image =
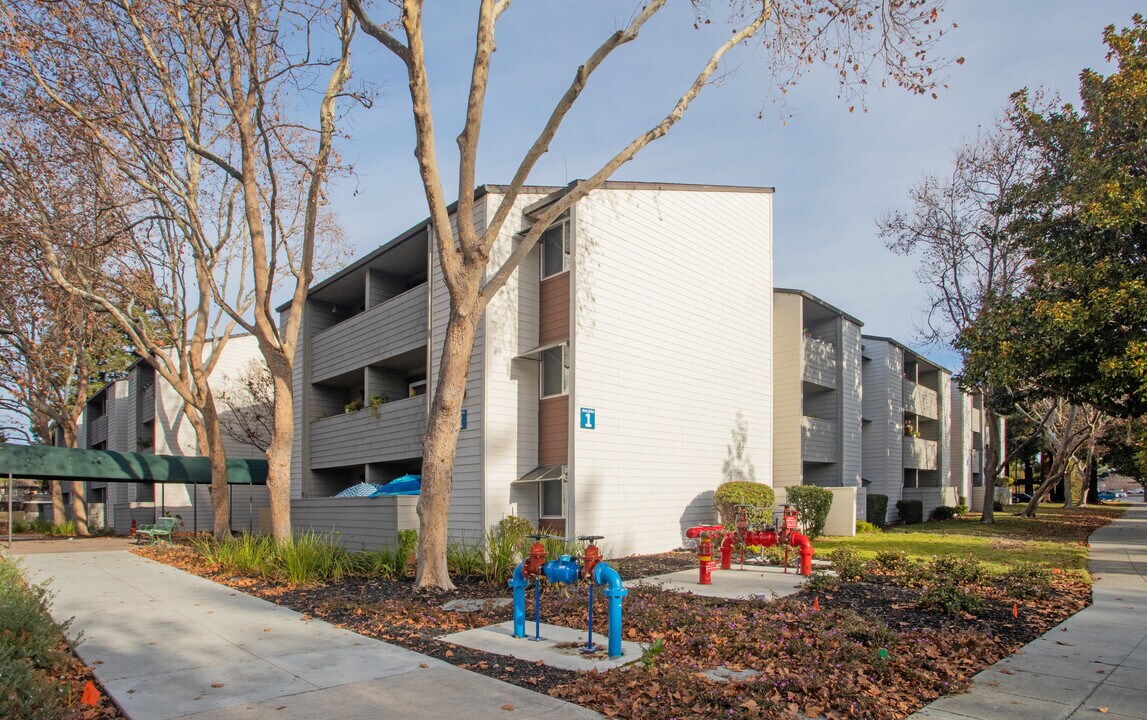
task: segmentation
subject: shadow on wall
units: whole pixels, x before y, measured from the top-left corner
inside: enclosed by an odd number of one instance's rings
[[[688,504],[681,516],[679,521],[680,539],[680,547],[687,547],[696,541],[686,540],[685,531],[690,527],[701,525],[715,524],[717,519],[714,504],[715,490],[707,490],[694,497]]]

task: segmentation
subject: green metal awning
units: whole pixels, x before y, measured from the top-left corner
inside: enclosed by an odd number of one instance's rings
[[[0,444],[0,475],[34,479],[71,480],[85,480],[109,482],[144,482],[190,484],[210,484],[211,478],[210,460],[206,457],[157,455],[97,450],[82,450],[41,445],[22,445]],[[228,485],[265,485],[269,466],[266,460],[227,459]]]

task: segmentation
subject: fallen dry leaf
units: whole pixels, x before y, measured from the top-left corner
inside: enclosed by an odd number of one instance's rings
[[[212,689],[213,688],[221,688],[225,686],[225,684],[223,683],[215,683],[211,684]]]
[[[1104,713],[1105,714],[1109,712],[1109,708],[1106,706],[1102,706],[1098,708],[1097,708],[1100,713]]]
[[[419,663],[419,667],[422,668],[427,668],[430,666],[426,663]]]
[[[502,706],[501,705],[501,709],[505,711],[512,711],[515,709],[514,705],[510,704],[506,704]]]

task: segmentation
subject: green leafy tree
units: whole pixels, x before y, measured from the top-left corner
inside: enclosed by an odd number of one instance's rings
[[[1041,107],[1039,98],[1025,90],[1013,95],[1013,120],[1036,154],[1037,167],[1027,205],[1009,228],[1029,254],[1028,281],[1020,293],[999,298],[960,336],[957,346],[967,351],[965,375],[1044,397],[1060,396],[1125,418],[1147,413],[1147,227],[1147,97],[1147,23],[1137,13],[1128,29],[1105,28],[1104,40],[1118,68],[1107,77],[1089,69],[1080,74],[1080,106]]]

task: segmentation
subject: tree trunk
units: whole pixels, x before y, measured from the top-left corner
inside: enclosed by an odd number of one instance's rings
[[[1063,488],[1063,501],[1065,509],[1072,509],[1075,505],[1075,498],[1073,494],[1074,476],[1074,472],[1073,463],[1069,460],[1065,469],[1064,476],[1060,486]]]
[[[1053,459],[1038,489],[1021,514],[1026,517],[1034,518],[1041,500],[1051,487],[1065,476],[1073,448],[1068,448],[1078,409],[1075,404],[1070,404],[1067,421]],[[1041,474],[1044,470],[1044,460],[1048,454],[1045,449],[1041,454]]]
[[[72,491],[72,513],[76,528],[77,535],[90,536],[87,520],[86,485],[85,481],[72,481],[71,485]],[[66,448],[78,448],[76,424],[65,421],[61,421],[60,426]]]
[[[1089,504],[1100,505],[1101,503],[1098,497],[1098,463],[1092,461],[1089,471],[1089,475],[1088,484],[1089,488],[1087,500]]]
[[[52,510],[53,512],[52,521],[55,525],[64,522],[66,518],[66,511],[63,499],[62,490],[62,482],[57,480],[53,480],[49,482],[50,488]]]
[[[274,388],[274,431],[267,451],[268,467],[267,482],[271,513],[272,531],[275,540],[280,543],[290,540],[292,534],[290,497],[291,489],[291,455],[294,435],[292,366],[284,362],[281,367],[272,369]]]
[[[1000,445],[999,426],[996,415],[993,411],[985,409],[985,422],[988,427],[988,439],[984,452],[985,457],[988,461],[985,465],[984,479],[983,483],[984,491],[980,523],[985,524],[994,524],[995,481],[999,470],[999,463],[1002,458],[997,457]]]
[[[447,326],[442,357],[424,444],[422,489],[417,508],[420,524],[420,537],[416,585],[420,588],[454,589],[446,561],[446,556],[452,476],[465,386],[476,334],[476,311],[472,302],[461,310],[453,309]]]
[[[1094,464],[1094,454],[1093,450],[1089,449],[1087,459],[1081,471],[1081,487],[1077,505],[1082,508],[1086,505],[1089,497],[1091,469]]]
[[[230,527],[230,504],[229,487],[227,481],[227,460],[222,431],[212,393],[208,392],[202,410],[203,425],[208,444],[208,455],[211,467],[211,479],[210,492],[212,501],[214,537],[220,542],[232,538]]]

